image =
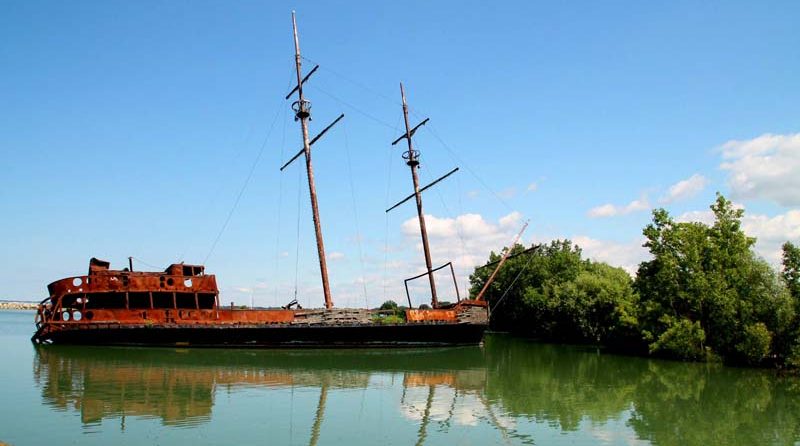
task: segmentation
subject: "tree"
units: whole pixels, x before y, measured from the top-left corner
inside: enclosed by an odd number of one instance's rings
[[[396,310],[398,309],[398,305],[395,301],[391,300],[387,300],[378,308],[381,310]]]
[[[796,246],[790,242],[787,241],[782,247],[782,276],[790,292],[796,303],[800,302],[800,247]]]
[[[718,355],[730,362],[756,364],[773,355],[773,338],[785,336],[794,316],[794,308],[785,287],[769,265],[752,252],[755,239],[748,237],[741,228],[742,209],[738,209],[720,194],[711,208],[716,219],[711,226],[695,222],[675,222],[664,209],[653,211],[653,222],[642,231],[647,239],[645,245],[654,258],[640,265],[635,283],[640,298],[639,311],[642,335],[652,353],[684,359],[701,359],[708,356]]]
[[[782,270],[781,275],[793,299],[795,314],[795,318],[790,329],[784,337],[778,339],[778,345],[782,348],[782,352],[786,359],[787,364],[796,368],[800,368],[800,248],[788,241],[783,245],[782,266]]]
[[[492,325],[494,329],[510,331],[518,334],[565,342],[584,342],[606,344],[634,337],[636,322],[636,306],[631,277],[622,269],[582,259],[581,249],[568,240],[556,240],[547,245],[540,246],[532,252],[509,259],[499,272],[494,283],[489,287],[486,296],[492,310]],[[477,294],[493,271],[493,267],[477,268],[471,279],[473,295]],[[511,248],[511,255],[524,253],[525,249],[521,244]],[[488,263],[496,262],[501,256],[492,252]]]

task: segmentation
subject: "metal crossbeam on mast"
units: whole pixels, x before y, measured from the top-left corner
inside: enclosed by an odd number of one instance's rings
[[[341,114],[340,116],[324,129],[309,142],[309,146],[311,146],[324,135],[324,134],[344,117],[344,114]],[[298,158],[305,153],[305,147],[298,151],[295,155],[280,168],[280,171],[282,171]]]
[[[412,179],[420,229],[428,277],[430,286],[432,308],[438,308],[438,302],[435,279],[433,274],[431,256],[424,214],[417,170],[419,165],[419,152],[413,149],[412,135],[415,130],[428,121],[427,119],[412,129],[409,123],[408,108],[403,85],[401,81],[400,86],[403,112],[406,132],[392,144],[396,144],[400,139],[405,138],[407,142],[407,151],[404,155],[407,164],[410,168]]]
[[[323,238],[319,213],[317,197],[314,179],[311,152],[311,143],[309,138],[308,123],[310,116],[311,104],[304,98],[303,85],[314,71],[316,71],[316,67],[306,76],[302,77],[302,60],[301,56],[295,14],[293,10],[292,15],[293,35],[294,39],[297,86],[287,96],[287,100],[296,91],[299,99],[292,104],[296,119],[300,121],[303,141],[303,151],[305,155],[306,167],[313,218],[323,290],[326,308],[329,309],[333,307],[328,276],[328,272]],[[314,141],[332,126],[330,125]]]

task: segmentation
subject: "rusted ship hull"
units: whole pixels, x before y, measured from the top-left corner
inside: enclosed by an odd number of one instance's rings
[[[219,294],[214,275],[206,275],[201,265],[173,264],[163,272],[135,272],[128,270],[110,270],[108,262],[92,259],[87,276],[65,278],[49,284],[50,296],[39,305],[36,318],[37,329],[31,340],[40,344],[117,345],[268,348],[291,347],[394,347],[472,345],[479,344],[488,325],[487,303],[480,301],[462,300],[445,308],[392,310],[387,311],[349,308],[315,309],[285,308],[261,309],[242,309],[219,306]]]
[[[423,324],[324,326],[255,325],[231,327],[196,327],[180,325],[158,327],[143,325],[139,326],[133,325],[122,326],[114,324],[71,325],[49,333],[47,339],[54,344],[142,346],[230,347],[251,348],[359,348],[430,347],[476,345],[481,342],[486,326],[473,324],[432,323]]]

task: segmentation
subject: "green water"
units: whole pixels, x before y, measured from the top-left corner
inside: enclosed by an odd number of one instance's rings
[[[499,335],[487,336],[484,347],[422,350],[267,351],[116,348],[34,347],[28,340],[32,330],[32,312],[0,312],[0,337],[4,358],[0,366],[0,440],[12,445],[71,444],[189,444],[193,446],[230,444],[355,445],[394,444],[402,445],[585,444],[727,445],[800,444],[800,379],[765,371],[642,359],[599,353],[592,349],[538,344]]]

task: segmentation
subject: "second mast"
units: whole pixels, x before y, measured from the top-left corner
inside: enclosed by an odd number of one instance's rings
[[[311,107],[310,102],[305,100],[303,92],[303,83],[307,78],[302,78],[300,49],[295,16],[293,11],[292,18],[295,52],[295,58],[298,99],[292,106],[296,119],[300,121],[303,140],[303,152],[305,156],[307,174],[316,240],[325,304],[327,310],[333,307],[331,296],[327,265],[316,192],[311,155],[311,143],[309,138],[308,123]]]

